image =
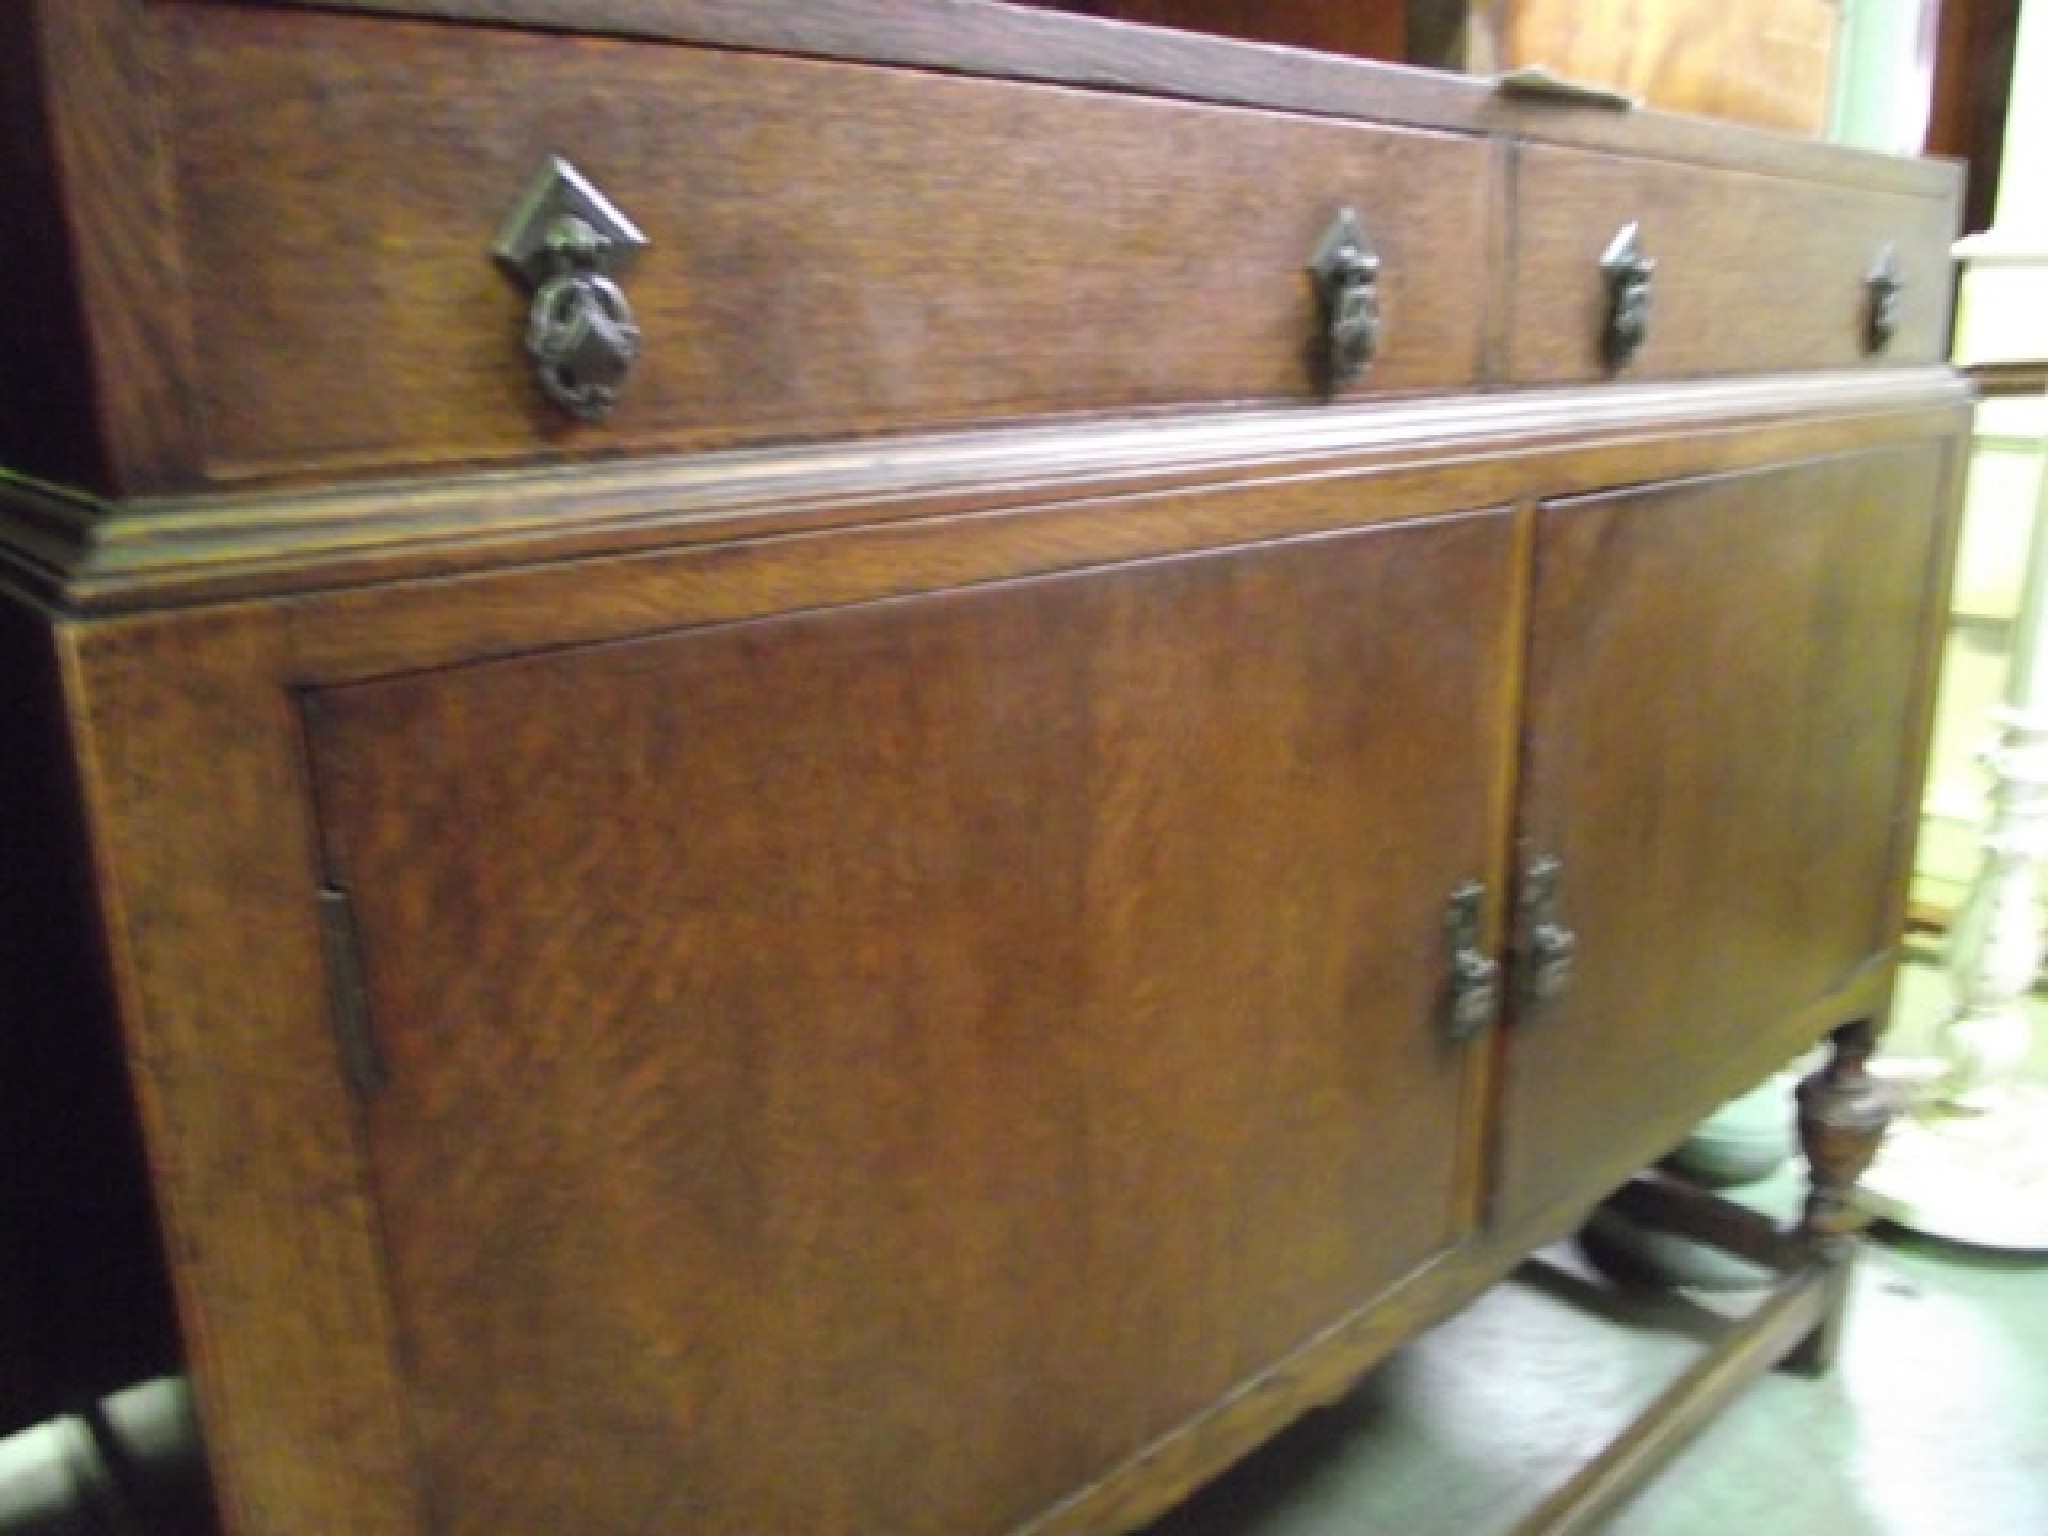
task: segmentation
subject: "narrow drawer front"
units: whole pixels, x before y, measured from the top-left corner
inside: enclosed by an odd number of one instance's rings
[[[1637,378],[1939,361],[1943,354],[1949,303],[1949,255],[1956,214],[1952,200],[1530,145],[1518,153],[1514,268],[1509,303],[1507,370],[1514,383],[1569,382],[1615,375]],[[1617,367],[1605,345],[1613,294],[1601,261],[1618,233],[1636,224],[1641,254],[1653,263],[1645,339],[1633,358]],[[1888,247],[1900,281],[1891,336],[1881,348],[1871,345],[1872,275]]]
[[[299,13],[193,8],[180,14],[174,132],[213,476],[703,446],[1207,402],[1316,399],[1324,308],[1308,266],[1339,209],[1355,208],[1377,253],[1378,355],[1345,395],[1458,387],[1477,377],[1485,307],[1490,150],[1475,138],[993,81],[680,47]],[[523,346],[530,294],[491,259],[497,229],[538,168],[555,153],[575,164],[649,240],[620,282],[640,331],[640,357],[608,420],[583,426],[543,395]]]

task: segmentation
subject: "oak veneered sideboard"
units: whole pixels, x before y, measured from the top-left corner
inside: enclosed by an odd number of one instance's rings
[[[40,1261],[171,1297],[227,1536],[1073,1536],[1131,1530],[1574,1225],[1717,1104],[1832,1035],[1803,1113],[1817,1194],[1796,1232],[1699,1217],[1787,1275],[1714,1391],[1786,1354],[1821,1355],[1840,1311],[1849,1185],[1883,1114],[1860,1066],[1891,985],[1969,415],[1945,353],[1956,170],[1367,63],[965,0],[731,4],[715,0],[17,0],[0,11],[9,346],[0,355],[0,671],[7,677],[0,1107],[18,1180],[0,1215],[30,1227],[75,1194],[138,1232],[124,1259],[54,1246]],[[114,1164],[132,1106],[136,1179],[65,1191],[67,1136]],[[1566,1529],[1618,1488],[1610,1468],[1544,1518]],[[89,1320],[39,1330],[53,1357]]]

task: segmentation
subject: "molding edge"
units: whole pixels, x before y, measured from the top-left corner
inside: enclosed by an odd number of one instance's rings
[[[44,601],[77,614],[159,607],[818,530],[1186,489],[1528,456],[1526,496],[1548,496],[1588,488],[1560,483],[1550,462],[1564,452],[1648,444],[1674,448],[1658,479],[1727,468],[1702,445],[1688,456],[1685,440],[1758,427],[1819,430],[1858,419],[1961,410],[1973,397],[1969,381],[1943,367],[1480,394],[1379,403],[1023,425],[963,432],[364,483],[348,486],[104,502],[27,480],[0,476],[0,569]]]

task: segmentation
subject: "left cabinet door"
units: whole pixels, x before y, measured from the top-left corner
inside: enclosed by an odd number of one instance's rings
[[[1446,1041],[1446,900],[1497,856],[1508,745],[1513,545],[1506,515],[1481,513],[561,650],[325,690],[306,703],[330,875],[350,892],[384,1084],[366,1098],[365,1137],[426,1493],[447,1533],[996,1535],[1098,1477],[1453,1245],[1476,1198],[1482,1055]]]

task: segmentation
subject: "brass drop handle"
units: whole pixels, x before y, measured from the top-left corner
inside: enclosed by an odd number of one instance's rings
[[[1558,895],[1563,865],[1554,857],[1537,859],[1526,872],[1522,888],[1520,922],[1523,935],[1519,983],[1526,1003],[1540,1005],[1555,1002],[1568,990],[1575,964],[1578,945],[1577,936],[1558,920]]]
[[[1342,209],[1324,234],[1310,263],[1320,312],[1320,363],[1324,390],[1330,393],[1361,378],[1379,352],[1382,320],[1378,282],[1383,261],[1354,209]]]
[[[1651,310],[1652,282],[1657,262],[1644,253],[1639,223],[1631,222],[1618,231],[1601,257],[1600,265],[1607,291],[1607,312],[1602,341],[1602,353],[1609,371],[1620,371],[1634,361],[1647,340]]]
[[[560,271],[539,288],[530,313],[526,347],[536,362],[540,384],[549,397],[582,420],[598,421],[609,415],[640,353],[640,333],[629,302],[617,284],[587,264],[588,257],[566,258]],[[564,220],[555,235],[562,249],[590,249],[587,227],[574,220]]]
[[[1499,964],[1483,949],[1483,916],[1484,887],[1474,880],[1461,884],[1452,894],[1446,920],[1450,959],[1443,1006],[1445,1034],[1455,1043],[1469,1042],[1483,1032],[1495,1017],[1499,1004]]]
[[[1865,278],[1868,294],[1865,349],[1870,354],[1885,352],[1898,330],[1905,283],[1902,267],[1893,244],[1886,244],[1880,250]]]
[[[558,157],[549,160],[506,222],[492,251],[501,263],[535,290],[524,338],[542,390],[552,401],[583,421],[602,421],[612,410],[641,355],[641,333],[629,300],[616,280],[648,241],[576,168]]]

